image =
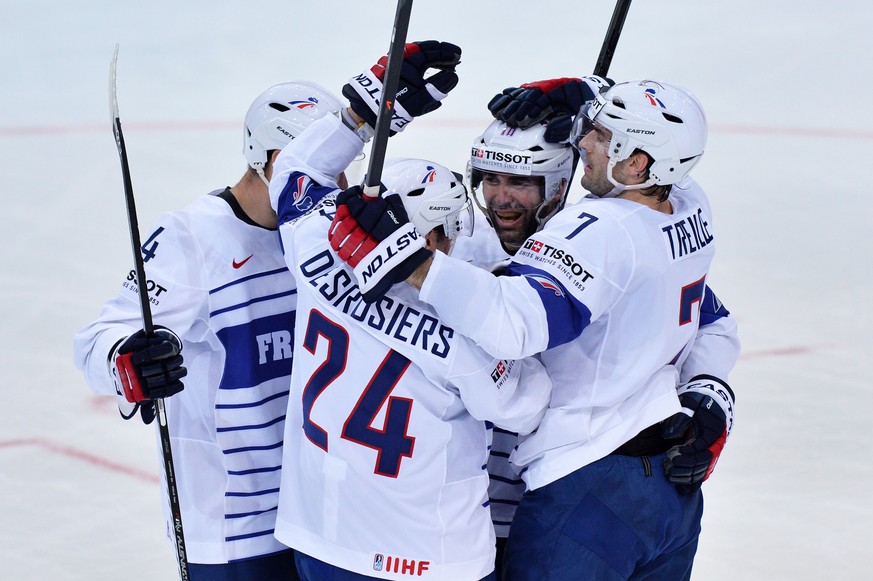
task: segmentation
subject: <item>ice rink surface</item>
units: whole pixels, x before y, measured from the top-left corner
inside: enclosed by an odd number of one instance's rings
[[[107,100],[108,70],[114,44],[120,43],[118,93],[142,230],[163,210],[180,208],[202,193],[235,183],[246,168],[241,152],[241,121],[252,98],[272,84],[293,79],[311,79],[339,92],[346,78],[367,68],[387,49],[395,7],[393,0],[293,2],[117,1],[1,0],[0,5],[0,162],[7,203],[0,217],[0,322],[0,580],[173,580],[174,562],[162,535],[153,428],[119,420],[113,401],[93,396],[72,363],[71,337],[115,293],[131,263],[119,164],[110,127]],[[873,9],[869,1],[745,0],[710,2],[690,0],[635,0],[609,73],[617,80],[646,77],[678,82],[697,92],[707,111],[711,128],[707,152],[694,174],[712,198],[719,249],[709,282],[739,321],[744,353],[730,379],[738,398],[736,427],[706,492],[704,527],[694,575],[696,581],[869,579],[873,528],[873,270],[871,266],[873,131],[870,23]],[[614,4],[609,1],[416,0],[408,38],[450,40],[462,46],[461,84],[440,109],[389,142],[388,155],[429,157],[462,171],[471,141],[490,121],[485,104],[497,90],[531,80],[591,72]]]

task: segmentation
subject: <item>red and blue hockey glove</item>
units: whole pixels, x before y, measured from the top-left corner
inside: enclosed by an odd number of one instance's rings
[[[595,76],[580,78],[559,78],[526,83],[518,87],[511,87],[492,98],[488,106],[493,116],[513,127],[527,128],[546,120],[548,125],[544,138],[550,143],[559,143],[568,140],[572,126],[572,120],[585,102],[593,100],[598,92],[614,84],[612,81]]]
[[[394,284],[404,281],[423,262],[432,255],[431,251],[425,249],[425,238],[410,222],[400,196],[395,194],[377,198],[364,198],[362,188],[355,186],[340,193],[337,197],[337,210],[328,232],[328,236],[331,246],[342,260],[351,266],[365,302],[373,303],[383,296]]]
[[[667,440],[676,439],[682,442],[668,450],[664,468],[668,479],[676,485],[680,493],[687,495],[696,493],[713,471],[733,425],[734,394],[728,385],[720,379],[706,375],[699,375],[677,388],[682,411],[662,422],[662,436]]]
[[[455,68],[460,62],[461,49],[454,44],[432,40],[407,43],[405,46],[398,87],[392,113],[390,135],[400,132],[415,118],[435,110],[441,106],[441,101],[459,83]],[[383,56],[371,69],[353,77],[342,89],[343,95],[349,99],[352,110],[374,129],[383,91],[383,79],[387,64],[387,56]],[[429,77],[424,76],[430,68],[439,70]]]
[[[169,397],[181,391],[184,387],[181,379],[187,375],[187,370],[183,365],[181,341],[175,333],[161,326],[156,326],[154,334],[148,337],[143,329],[128,337],[116,350],[112,357],[114,372],[120,384],[122,394],[128,402],[139,403],[159,398]]]

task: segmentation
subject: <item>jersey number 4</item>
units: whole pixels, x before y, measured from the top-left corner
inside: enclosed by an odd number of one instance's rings
[[[409,360],[397,352],[390,350],[361,393],[354,407],[344,422],[340,437],[377,451],[374,474],[397,478],[402,458],[412,456],[415,439],[407,434],[413,400],[390,395],[395,386],[410,364]],[[313,308],[310,312],[304,339],[304,346],[310,354],[315,355],[319,341],[326,341],[326,358],[312,374],[305,385],[302,398],[303,412],[303,429],[306,436],[312,443],[327,452],[329,434],[311,419],[312,409],[319,396],[346,371],[348,355],[349,337],[345,329]],[[375,419],[384,407],[384,425],[380,429],[373,426]]]

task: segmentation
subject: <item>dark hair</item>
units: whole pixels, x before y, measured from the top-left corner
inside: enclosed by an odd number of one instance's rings
[[[656,185],[640,190],[643,196],[652,197],[656,198],[659,202],[663,202],[667,200],[672,189],[672,184],[667,185]],[[646,166],[642,178],[645,183],[649,178],[649,171],[655,160],[646,152],[641,149],[637,148],[632,154],[640,153],[646,156]]]

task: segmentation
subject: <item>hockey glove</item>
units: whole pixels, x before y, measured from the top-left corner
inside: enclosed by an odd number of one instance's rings
[[[459,83],[455,68],[460,61],[461,49],[454,44],[432,40],[406,43],[403,56],[398,87],[392,112],[390,135],[400,132],[415,118],[435,110],[441,106],[441,101]],[[353,77],[343,88],[343,95],[348,98],[353,111],[373,129],[375,126],[383,91],[383,79],[387,64],[387,56],[383,56],[371,69]],[[426,78],[425,75],[429,69],[438,69],[438,72]]]
[[[425,239],[409,221],[400,196],[396,194],[372,199],[363,197],[361,188],[357,186],[340,193],[337,197],[337,211],[328,232],[328,236],[331,246],[343,260],[351,266],[365,302],[373,303],[383,296],[393,285],[406,279],[423,262],[432,254],[425,246]]]
[[[612,81],[595,76],[581,78],[562,78],[539,81],[508,88],[496,96],[489,102],[488,107],[494,117],[505,122],[512,127],[528,128],[542,121],[547,121],[548,125],[544,138],[549,143],[560,143],[569,139],[573,118],[585,102],[594,99],[597,92],[612,85]]]
[[[143,329],[128,337],[116,350],[112,357],[114,369],[113,374],[118,378],[121,388],[122,394],[128,402],[139,403],[159,398],[169,397],[181,391],[184,387],[181,379],[187,375],[187,370],[183,365],[181,341],[175,333],[161,326],[156,326],[154,334],[148,337]]]
[[[709,375],[698,375],[689,382],[676,388],[683,410],[662,422],[662,436],[667,440],[676,439],[683,442],[668,450],[664,468],[668,479],[675,484],[681,494],[689,495],[697,492],[703,483],[712,473],[733,425],[734,394],[728,385],[719,379]]]

